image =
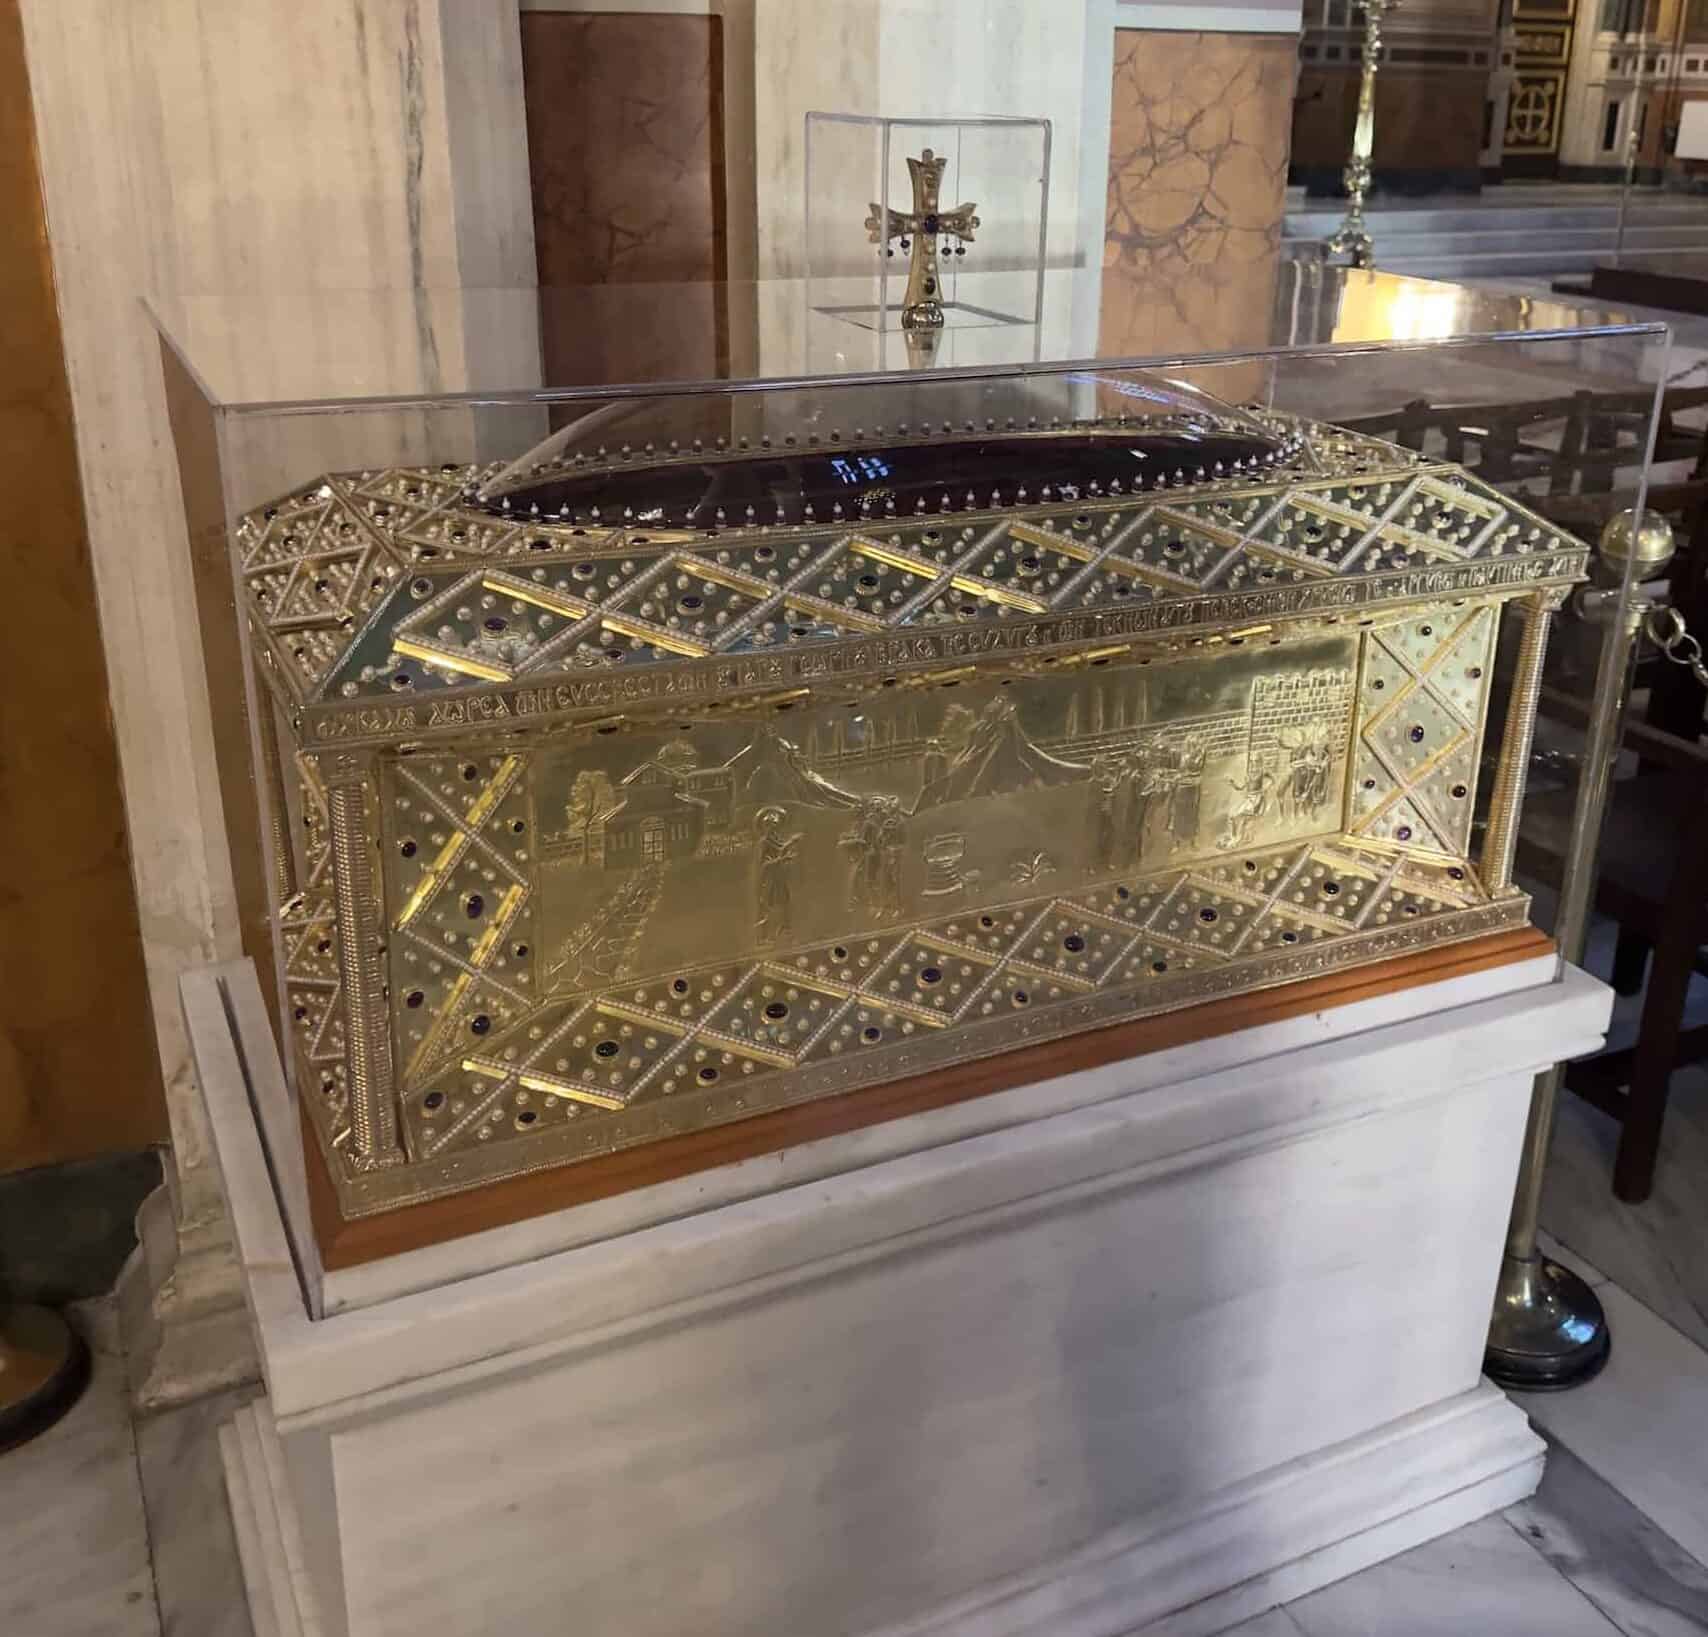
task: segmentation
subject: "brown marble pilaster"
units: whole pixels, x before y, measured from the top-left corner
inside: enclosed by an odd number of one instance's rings
[[[1105,355],[1150,355],[1259,345],[1268,339],[1280,242],[1297,45],[1293,35],[1119,30],[1116,36],[1100,346]]]
[[[546,372],[551,385],[707,377],[721,373],[727,347],[724,312],[725,234],[722,21],[715,16],[528,11],[521,15],[525,97]],[[614,285],[626,287],[607,299],[600,294]]]
[[[30,85],[17,0],[0,0],[0,205],[9,229],[0,243],[0,298],[8,318],[0,335],[0,571],[8,675],[0,694],[0,1173],[163,1141],[166,1125],[132,877],[63,343],[39,172]]]

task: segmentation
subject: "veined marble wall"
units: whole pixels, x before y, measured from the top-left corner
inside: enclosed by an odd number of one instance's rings
[[[0,1172],[159,1143],[166,1127],[151,1029],[120,789],[77,463],[77,451],[38,170],[32,106],[17,0],[0,0],[0,209],[10,229],[0,247],[0,382],[0,442],[12,470],[0,494],[0,582],[6,586],[11,684],[0,695],[0,848],[7,874],[0,900]]]
[[[1137,356],[1225,349],[1267,343],[1279,255],[1287,166],[1287,134],[1297,70],[1295,35],[1123,30],[1118,31],[1114,65],[1100,347],[1103,354]]]
[[[522,15],[525,88],[546,373],[552,383],[715,377],[729,360],[725,309],[726,248],[723,17],[713,14],[570,13],[535,7]],[[606,322],[589,307],[603,287],[667,285],[650,299],[618,288],[619,313]],[[576,286],[573,299],[555,299],[554,290]]]
[[[217,0],[23,0],[26,49],[35,94],[43,180],[152,1005],[167,1089],[184,1224],[218,1219],[221,1207],[179,1017],[175,980],[185,967],[238,953],[241,933],[230,851],[252,838],[226,834],[180,496],[147,297],[193,331],[193,354],[225,395],[241,398],[458,386],[475,358],[506,373],[538,367],[537,332],[488,329],[469,345],[462,304],[442,294],[461,285],[532,281],[532,252],[516,17],[458,0],[293,0],[289,7]],[[217,708],[230,709],[231,677]],[[347,322],[354,303],[368,322]]]
[[[1081,136],[1085,113],[1087,34],[1111,7],[1105,0],[1087,6],[1060,0],[823,0],[756,0],[754,58],[758,251],[760,277],[795,277],[805,272],[802,234],[806,183],[803,146],[804,115],[810,110],[884,116],[1012,115],[1047,118],[1052,126],[1047,258],[1052,266],[1069,267],[1098,253],[1080,232]],[[800,311],[780,305],[761,315],[761,360],[800,356]],[[1043,355],[1070,356],[1071,315],[1065,306],[1047,311]],[[813,185],[845,193],[848,211],[865,213],[869,180],[821,175]]]

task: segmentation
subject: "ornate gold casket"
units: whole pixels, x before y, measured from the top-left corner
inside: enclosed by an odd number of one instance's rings
[[[1586,547],[1462,471],[1332,427],[1243,411],[1130,375],[1078,415],[829,426],[698,439],[668,420],[570,426],[515,463],[334,474],[243,518],[236,543],[241,593],[262,690],[282,999],[301,1098],[345,1219],[550,1169],[565,1177],[626,1152],[1102,1026],[1523,924],[1528,902],[1510,883],[1514,831],[1548,611],[1585,572]],[[1515,619],[1498,733],[1487,722],[1501,620]],[[742,1151],[708,1145],[702,1165]]]

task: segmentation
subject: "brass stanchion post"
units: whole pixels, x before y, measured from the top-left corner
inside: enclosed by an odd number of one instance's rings
[[[79,1399],[89,1379],[90,1362],[86,1345],[59,1315],[40,1306],[0,1304],[0,1452],[32,1439],[61,1419]]]
[[[1347,254],[1354,268],[1368,268],[1372,265],[1373,243],[1364,214],[1364,201],[1371,182],[1374,126],[1374,102],[1384,17],[1398,0],[1363,0],[1365,25],[1358,100],[1351,152],[1342,178],[1350,196],[1346,217],[1325,243],[1327,255]]]
[[[1563,1067],[1557,1064],[1536,1077],[1484,1362],[1485,1374],[1504,1387],[1531,1391],[1565,1388],[1592,1378],[1607,1360],[1611,1343],[1605,1313],[1591,1288],[1570,1271],[1540,1256],[1537,1246],[1541,1192]],[[1626,511],[1612,518],[1600,537],[1601,563],[1620,580],[1614,589],[1589,591],[1582,600],[1585,614],[1606,621],[1574,812],[1571,853],[1566,862],[1554,938],[1564,959],[1581,959],[1591,907],[1602,818],[1618,749],[1636,638],[1648,605],[1633,592],[1637,584],[1660,573],[1674,553],[1670,526],[1658,514]]]

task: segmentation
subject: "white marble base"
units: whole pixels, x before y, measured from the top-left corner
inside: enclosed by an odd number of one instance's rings
[[[136,1479],[136,1446],[127,1409],[122,1359],[99,1346],[94,1349],[92,1380],[85,1394],[63,1419],[31,1441],[0,1454],[0,1632],[9,1637],[160,1637],[144,1511]]]
[[[220,1450],[255,1637],[320,1637],[324,1630],[302,1556],[300,1523],[283,1474],[283,1457],[267,1405],[263,1401],[243,1406],[219,1432]]]
[[[207,1395],[255,1381],[259,1375],[258,1359],[230,1227],[222,1214],[191,1227],[178,1222],[165,1184],[144,1200],[136,1219],[138,1242],[116,1282],[116,1305],[133,1407],[143,1414],[193,1402]]]
[[[924,1618],[881,1627],[884,1637],[977,1632],[1049,1637],[1070,1633],[1133,1633],[1133,1637],[1206,1637],[1523,1499],[1534,1491],[1541,1475],[1544,1447],[1498,1391],[1485,1383],[1457,1400],[1228,1493],[1213,1495],[1191,1516],[1158,1516],[1123,1540],[1101,1542],[1008,1586],[996,1586]],[[277,1440],[265,1402],[244,1407],[220,1432],[220,1444],[256,1637],[323,1637],[311,1584],[289,1543],[301,1539],[294,1501],[280,1479]],[[1290,1561],[1273,1563],[1276,1516],[1289,1515]],[[1425,1486],[1432,1499],[1414,1504]]]
[[[842,1169],[822,1157],[796,1184],[643,1221],[311,1322],[260,1147],[241,1065],[266,1053],[264,1038],[233,1048],[216,984],[244,981],[231,967],[188,979],[184,998],[236,1227],[270,1395],[226,1440],[257,1628],[353,1637],[576,1630],[625,1633],[1211,1633],[1515,1501],[1535,1486],[1542,1450],[1520,1414],[1477,1377],[1532,1073],[1557,1054],[1592,1050],[1608,1016],[1603,987],[1544,960],[1408,992],[1407,998],[1226,1036],[1160,1082],[1139,1063],[1037,1087],[1039,1118],[969,1131],[947,1110],[892,1124],[883,1154]]]

